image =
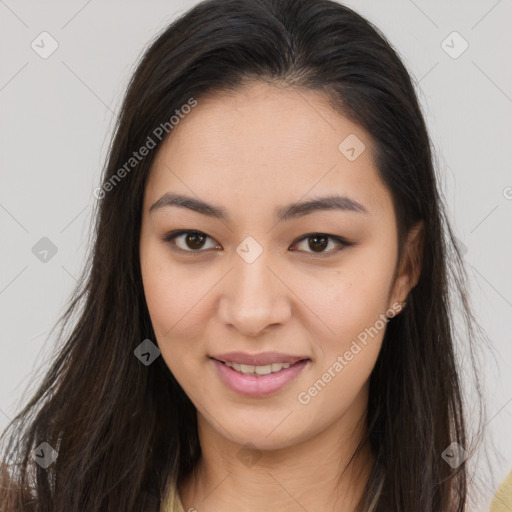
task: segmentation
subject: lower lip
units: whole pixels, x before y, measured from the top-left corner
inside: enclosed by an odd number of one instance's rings
[[[310,361],[308,360],[301,361],[284,370],[266,375],[247,375],[237,371],[222,363],[212,358],[212,360],[216,367],[222,381],[233,391],[246,396],[255,397],[262,397],[270,395],[279,391],[291,381],[298,376]]]

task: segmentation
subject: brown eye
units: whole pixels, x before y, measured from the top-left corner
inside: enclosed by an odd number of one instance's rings
[[[328,242],[329,238],[323,235],[318,236],[309,237],[308,239],[309,243],[309,247],[315,252],[321,252],[328,246]]]
[[[189,248],[197,250],[198,249],[202,248],[203,245],[206,237],[202,234],[193,232],[194,233],[187,234],[185,237],[185,242],[188,246]]]
[[[164,238],[164,241],[168,242],[173,250],[178,252],[191,253],[207,252],[205,251],[211,247],[205,248],[205,242],[209,239],[213,240],[207,234],[197,231],[185,231],[181,230],[181,231],[170,233]]]
[[[296,242],[296,244],[308,241],[307,246],[309,250],[304,251],[306,252],[313,253],[322,256],[329,256],[336,253],[340,250],[351,245],[348,241],[336,236],[320,233],[312,233],[304,236]],[[325,249],[329,247],[330,241],[334,241],[333,247],[330,251]]]

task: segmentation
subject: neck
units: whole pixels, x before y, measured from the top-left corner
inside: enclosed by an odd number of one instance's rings
[[[311,510],[357,512],[357,506],[363,494],[374,460],[368,443],[364,441],[366,426],[364,419],[366,407],[360,407],[356,415],[353,410],[331,424],[328,428],[314,436],[287,447],[263,451],[236,443],[216,431],[202,415],[198,412],[198,430],[202,456],[195,469],[178,485],[179,493],[184,509],[202,512],[245,510],[252,512],[266,512],[277,509],[283,512]],[[359,453],[355,454],[359,442],[361,446]]]

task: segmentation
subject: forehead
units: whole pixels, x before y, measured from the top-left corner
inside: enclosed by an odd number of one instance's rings
[[[307,195],[314,196],[338,193],[349,196],[365,205],[372,215],[379,215],[392,209],[391,196],[379,177],[373,159],[372,140],[364,130],[329,107],[324,97],[315,91],[279,87],[257,82],[233,92],[199,98],[197,106],[177,124],[159,150],[149,177],[146,190],[145,210],[164,193],[170,190],[209,198],[220,204],[232,205],[243,210],[269,207],[269,203],[280,204],[297,201]]]

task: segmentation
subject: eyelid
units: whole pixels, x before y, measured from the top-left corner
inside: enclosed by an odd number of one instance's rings
[[[339,244],[339,247],[329,251],[317,253],[305,251],[296,251],[301,252],[319,257],[327,257],[336,254],[341,250],[355,244],[350,242],[342,237],[321,232],[310,232],[312,233],[305,234],[295,240],[292,244],[293,246],[314,236],[323,236],[330,240],[333,240]],[[190,250],[182,249],[176,246],[174,240],[178,237],[184,234],[190,234],[192,233],[202,235],[209,239],[214,240],[212,237],[201,231],[190,229],[188,230],[179,230],[168,233],[164,236],[163,240],[168,243],[173,251],[190,255],[199,255],[197,254],[208,252],[209,249]]]

